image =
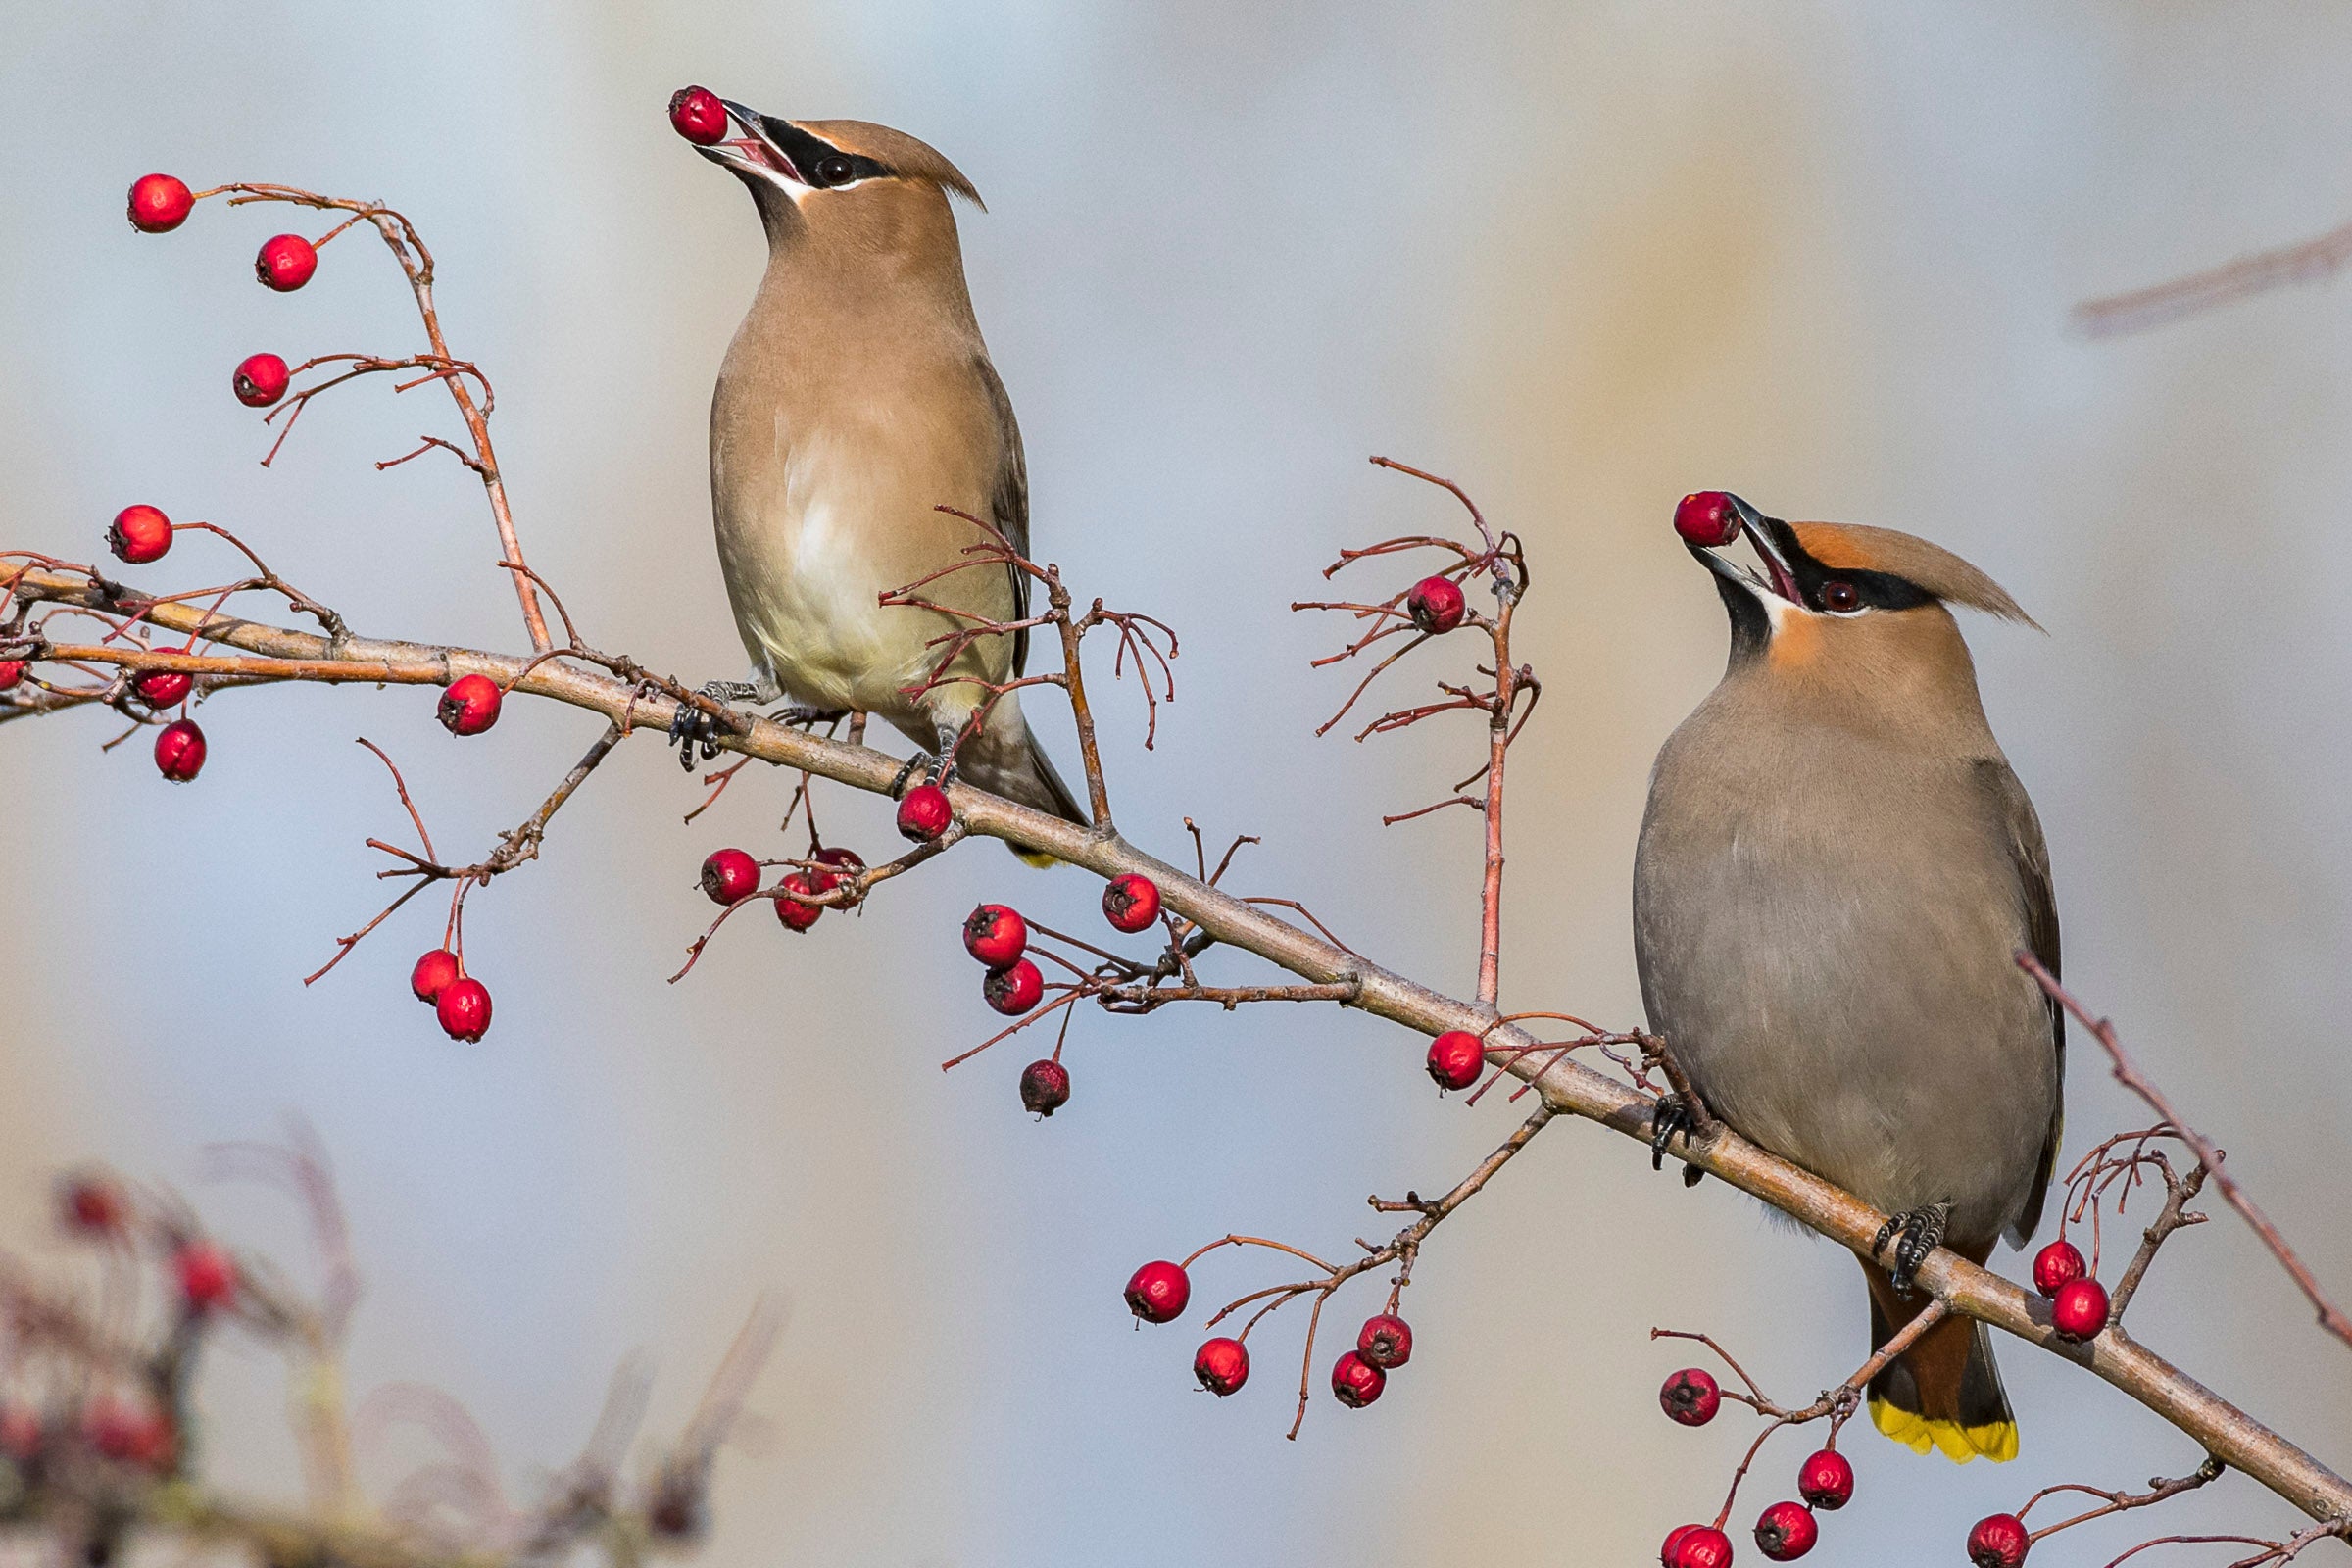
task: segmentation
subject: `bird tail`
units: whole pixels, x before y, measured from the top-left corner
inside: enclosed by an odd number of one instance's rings
[[[1980,1455],[2001,1463],[2017,1456],[2019,1433],[1993,1356],[1987,1329],[1978,1320],[1953,1315],[1935,1324],[1871,1382],[1866,1395],[1873,1423],[1882,1433],[1923,1454],[1934,1449],[1962,1464]],[[1867,1268],[1872,1301],[1872,1341],[1874,1352],[1925,1308],[1927,1297],[1902,1299],[1885,1276]]]
[[[967,783],[1081,826],[1091,825],[1090,819],[1025,724],[1013,700],[1001,701],[984,730],[967,738],[957,752],[957,772]],[[1053,856],[1017,849],[1013,852],[1031,865],[1042,867],[1055,863]]]

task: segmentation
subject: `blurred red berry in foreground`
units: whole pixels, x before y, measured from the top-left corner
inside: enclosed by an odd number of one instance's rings
[[[485,732],[497,722],[503,703],[503,694],[495,681],[480,672],[459,677],[442,694],[437,705],[436,717],[453,735],[469,736]]]
[[[248,357],[237,366],[232,377],[232,390],[239,402],[249,407],[261,408],[272,406],[282,397],[289,383],[289,370],[285,361],[273,353],[260,353]]]
[[[266,241],[256,256],[256,275],[261,282],[274,291],[291,292],[304,286],[314,275],[318,265],[318,254],[311,242],[299,235],[281,233]]]
[[[1194,1365],[1195,1375],[1202,1387],[1221,1397],[1235,1393],[1246,1384],[1250,1369],[1250,1358],[1245,1344],[1234,1338],[1213,1338],[1204,1343],[1197,1353]]]
[[[1158,918],[1161,903],[1159,890],[1150,878],[1129,872],[1113,879],[1105,887],[1102,904],[1106,919],[1117,930],[1130,934],[1141,932]]]
[[[1019,958],[1025,951],[1029,934],[1026,921],[1018,912],[1005,906],[983,903],[974,909],[963,924],[963,941],[968,953],[976,959],[991,967],[1002,967]]]
[[[1344,1404],[1351,1408],[1362,1408],[1377,1400],[1385,1389],[1386,1373],[1366,1361],[1357,1351],[1349,1350],[1342,1355],[1334,1365],[1331,1377],[1334,1396]]]
[[[20,684],[28,665],[26,661],[12,660],[0,662],[0,692],[13,689]]]
[[[1673,1373],[1660,1389],[1659,1401],[1664,1412],[1677,1423],[1690,1427],[1703,1426],[1713,1419],[1719,1407],[1720,1392],[1717,1382],[1708,1372],[1698,1368],[1685,1368]]]
[[[727,127],[727,113],[718,97],[704,86],[695,85],[677,89],[668,102],[668,115],[672,126],[681,137],[698,146],[711,145],[723,138]]]
[[[191,1309],[201,1312],[226,1307],[234,1299],[238,1279],[236,1267],[228,1252],[214,1242],[199,1240],[184,1245],[175,1254],[174,1266],[183,1298]]]
[[[482,983],[469,976],[462,976],[443,986],[435,1001],[436,1016],[440,1025],[451,1038],[466,1043],[478,1043],[485,1035],[491,1020],[492,1006],[490,994]]]
[[[206,741],[202,731],[192,719],[181,718],[166,726],[159,732],[154,749],[154,759],[159,770],[166,779],[175,783],[192,781],[203,768],[207,753]]]
[[[172,546],[172,530],[167,515],[156,507],[140,504],[125,508],[116,515],[107,533],[107,544],[118,559],[131,564],[148,564],[164,556]]]
[[[115,1396],[101,1396],[91,1403],[84,1414],[84,1434],[92,1448],[106,1458],[160,1469],[169,1466],[174,1446],[171,1425],[162,1413],[143,1403],[136,1404]]]
[[[1189,1302],[1190,1289],[1189,1277],[1182,1267],[1172,1261],[1156,1260],[1146,1264],[1135,1271],[1125,1289],[1124,1298],[1132,1313],[1141,1320],[1153,1323],[1169,1322],[1180,1316]]]
[[[1059,1063],[1051,1059],[1041,1059],[1031,1063],[1022,1073],[1019,1083],[1020,1098],[1026,1109],[1041,1116],[1050,1116],[1069,1100],[1071,1080],[1066,1069]]]
[[[127,1211],[127,1205],[120,1187],[109,1179],[94,1175],[80,1175],[67,1179],[60,1191],[61,1216],[71,1228],[89,1234],[108,1234],[120,1229]]]
[[[140,176],[129,189],[127,216],[133,226],[142,232],[153,233],[167,232],[179,226],[192,212],[193,198],[187,185],[176,177],[158,172]]]

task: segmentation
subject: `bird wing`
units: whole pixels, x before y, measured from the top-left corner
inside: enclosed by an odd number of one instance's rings
[[[2026,913],[2028,949],[2055,976],[2060,974],[2060,930],[2052,890],[2050,866],[2044,836],[2033,804],[2005,760],[1995,758],[1978,762],[1979,783],[1990,799],[1994,819],[2002,828]],[[2032,1237],[2038,1224],[2062,1140],[2065,1014],[2054,999],[2044,999],[2060,1088],[2053,1104],[2050,1126],[2026,1204],[2010,1237],[2020,1247]]]
[[[1017,422],[1009,398],[992,364],[983,353],[974,364],[1000,429],[1000,464],[991,499],[992,520],[1020,557],[1029,555],[1029,501],[1023,449]],[[1030,581],[1024,572],[1007,564],[1014,619],[1027,618]],[[1026,628],[1014,633],[1012,670],[1015,677],[1025,673],[1030,635]]]

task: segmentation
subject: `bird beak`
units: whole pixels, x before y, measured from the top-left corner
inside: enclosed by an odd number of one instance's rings
[[[789,157],[769,135],[763,123],[766,117],[737,102],[721,99],[721,103],[740,135],[695,149],[703,155],[746,179],[758,179],[783,186],[788,192],[794,187],[806,187],[808,182]]]
[[[1754,544],[1768,577],[1724,554],[1739,542],[1737,538],[1720,547],[1686,546],[1710,571],[1756,594],[1760,599],[1776,597],[1801,607],[1804,601],[1783,548],[1773,534],[1773,523],[1738,495],[1728,496],[1740,524],[1740,534]]]

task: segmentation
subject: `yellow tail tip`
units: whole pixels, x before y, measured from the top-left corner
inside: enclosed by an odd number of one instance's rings
[[[1955,1462],[1965,1463],[1980,1455],[1998,1463],[2015,1459],[2019,1450],[2018,1429],[2014,1422],[2000,1422],[1967,1428],[1955,1421],[1933,1420],[1896,1407],[1884,1399],[1871,1399],[1868,1406],[1873,1423],[1884,1435],[1921,1454],[1938,1450]]]

